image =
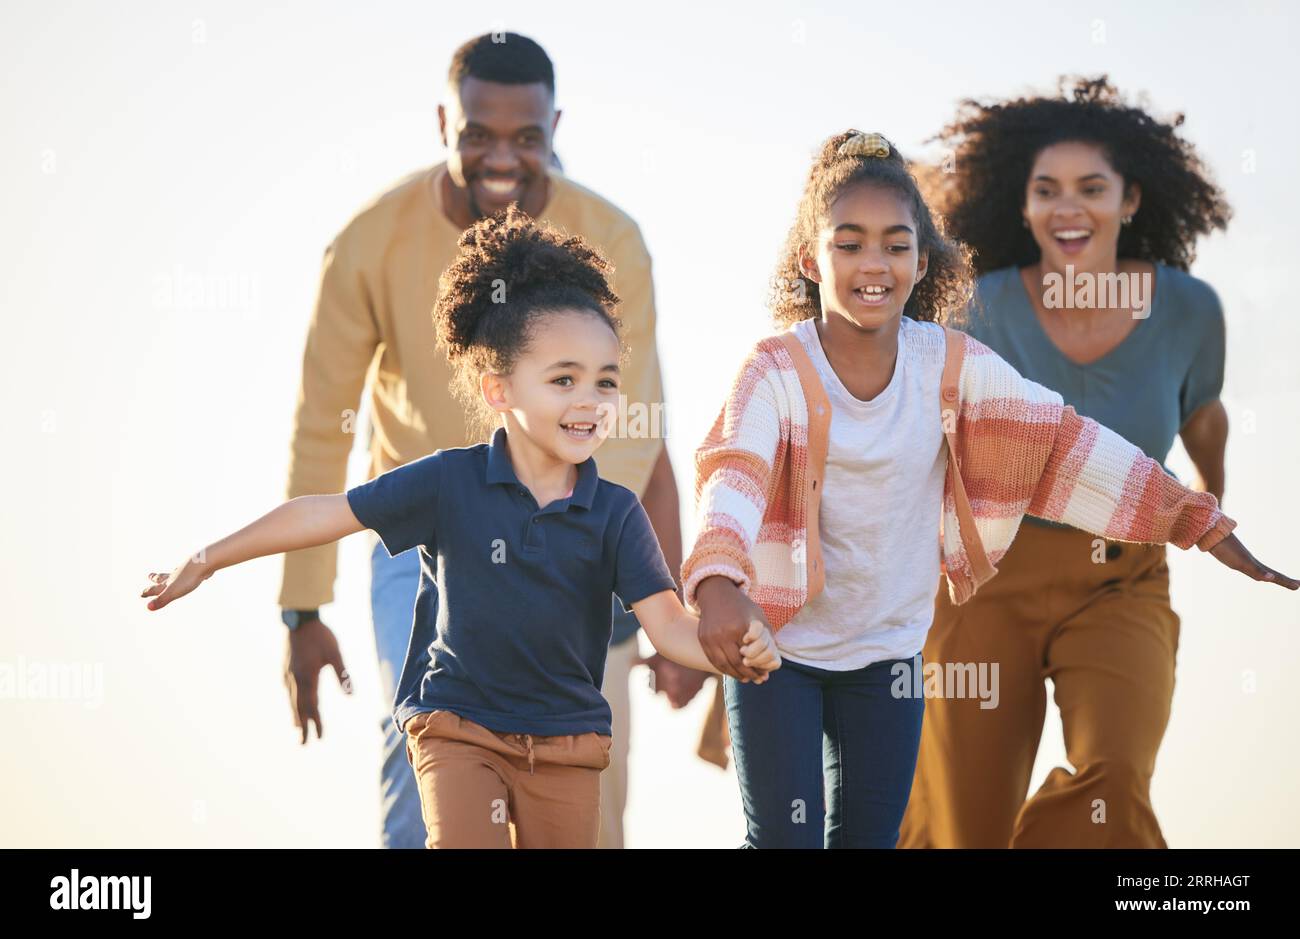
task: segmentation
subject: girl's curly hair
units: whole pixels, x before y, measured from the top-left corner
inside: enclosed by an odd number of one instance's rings
[[[914,286],[902,312],[915,320],[953,323],[960,316],[973,292],[968,249],[948,239],[941,221],[933,216],[907,163],[891,144],[888,157],[840,155],[839,146],[859,132],[851,129],[827,139],[820,148],[808,176],[794,222],[781,249],[770,287],[769,302],[775,324],[780,328],[821,315],[819,285],[803,277],[798,265],[799,248],[813,245],[834,201],[848,188],[859,183],[879,186],[894,190],[910,208],[917,229],[918,251],[929,255],[926,276]]]
[[[972,247],[977,275],[1008,266],[1027,266],[1039,260],[1040,251],[1030,231],[1021,225],[1028,178],[1038,154],[1052,144],[1074,141],[1098,144],[1126,187],[1133,182],[1141,186],[1141,204],[1131,223],[1120,230],[1118,257],[1160,262],[1186,271],[1194,257],[1196,237],[1227,226],[1232,211],[1190,143],[1176,135],[1184,114],[1174,114],[1166,123],[1156,119],[1142,106],[1132,106],[1103,75],[1093,78],[1060,76],[1056,97],[1036,96],[985,104],[968,98],[961,103],[956,119],[930,140],[942,142],[948,150],[946,172],[929,174],[931,200],[947,220],[950,233]]]
[[[485,372],[508,375],[544,318],[556,312],[585,311],[603,321],[618,337],[623,323],[613,312],[620,301],[611,288],[612,267],[606,257],[579,236],[569,236],[548,224],[536,222],[514,204],[479,221],[460,236],[457,257],[441,275],[433,317],[437,343],[446,353],[453,370],[452,390],[465,407],[471,439],[494,425],[496,414],[481,400],[480,379]],[[620,338],[620,355],[626,353]]]

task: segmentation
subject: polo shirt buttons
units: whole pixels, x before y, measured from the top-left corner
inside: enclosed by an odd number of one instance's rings
[[[948,388],[943,390],[943,396],[945,400],[952,401],[956,400],[957,396],[957,390],[953,388]]]

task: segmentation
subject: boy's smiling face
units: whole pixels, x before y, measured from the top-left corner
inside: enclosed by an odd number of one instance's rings
[[[890,188],[861,182],[848,188],[833,202],[816,244],[800,250],[800,268],[804,276],[818,283],[823,317],[842,316],[860,329],[875,331],[899,319],[915,284],[925,276],[928,257],[919,251],[915,221],[906,202]]]
[[[621,381],[619,340],[609,326],[592,311],[566,310],[549,314],[534,323],[527,349],[518,357],[510,375],[484,374],[481,387],[487,403],[505,417],[510,434],[520,430],[533,446],[556,461],[580,465],[601,445],[617,412]]]

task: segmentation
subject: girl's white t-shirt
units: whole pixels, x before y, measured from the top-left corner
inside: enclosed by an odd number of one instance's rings
[[[947,459],[940,415],[940,385],[946,349],[942,326],[901,317],[897,363],[889,385],[870,402],[854,398],[830,367],[813,320],[800,321],[792,328],[809,353],[829,397],[832,412],[819,521],[826,586],[775,635],[781,654],[792,661],[834,671],[854,670],[885,660],[911,658],[921,650],[931,623],[940,574],[939,530]]]

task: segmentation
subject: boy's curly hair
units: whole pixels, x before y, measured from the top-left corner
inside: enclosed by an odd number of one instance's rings
[[[839,146],[859,132],[851,129],[827,139],[820,148],[808,176],[794,222],[781,249],[770,287],[769,302],[775,324],[780,328],[821,315],[819,285],[803,277],[797,264],[800,246],[813,246],[835,200],[851,185],[868,184],[892,189],[909,207],[916,225],[919,252],[928,252],[928,270],[923,279],[914,286],[902,312],[915,320],[956,323],[974,290],[967,248],[948,239],[941,221],[933,216],[907,163],[891,144],[887,158],[838,154]]]
[[[1036,96],[985,104],[968,98],[961,103],[956,119],[932,139],[948,147],[949,172],[930,174],[933,189],[928,190],[937,209],[947,218],[950,233],[972,247],[977,274],[1009,266],[1025,266],[1038,262],[1040,251],[1030,231],[1023,227],[1021,214],[1032,164],[1043,149],[1056,143],[1075,141],[1099,144],[1110,164],[1127,185],[1136,182],[1141,186],[1141,204],[1131,223],[1120,230],[1118,257],[1161,262],[1186,271],[1195,255],[1195,239],[1215,229],[1225,229],[1232,212],[1190,143],[1176,135],[1184,114],[1175,114],[1165,123],[1151,116],[1144,106],[1128,105],[1106,75],[1093,78],[1060,76],[1056,97]]]
[[[513,203],[505,209],[480,220],[461,235],[458,256],[442,274],[433,315],[437,344],[445,351],[453,370],[452,390],[464,405],[471,438],[493,427],[497,415],[481,400],[480,379],[483,372],[509,375],[542,319],[559,311],[586,311],[608,325],[617,338],[623,325],[614,312],[620,300],[611,288],[612,266],[600,252],[578,236],[570,236],[546,223],[537,223]],[[620,355],[626,353],[620,337]]]

